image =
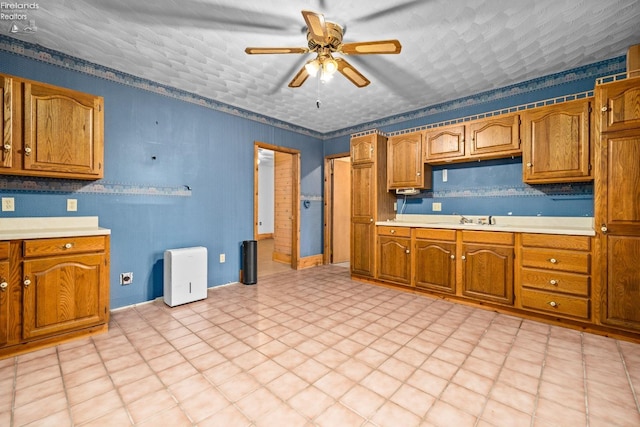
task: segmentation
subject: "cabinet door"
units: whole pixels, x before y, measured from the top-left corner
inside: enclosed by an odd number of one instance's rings
[[[592,180],[593,176],[590,167],[590,102],[586,100],[580,100],[528,110],[523,113],[524,144],[523,151],[523,181],[529,183],[575,182]]]
[[[377,134],[372,134],[351,138],[351,158],[352,164],[367,163],[372,162],[376,159],[375,146],[377,138]]]
[[[411,240],[408,238],[400,238],[385,236],[378,236],[378,271],[377,278],[407,285],[411,283],[411,262],[410,252]]]
[[[513,291],[514,251],[512,247],[503,247],[474,244],[464,244],[462,260],[463,266],[463,295],[477,299],[513,305]]]
[[[603,290],[603,296],[601,318],[602,322],[640,331],[640,286],[640,262],[640,188],[640,128],[633,131],[627,131],[614,134],[606,134],[601,137],[597,160],[601,168],[597,176],[595,189],[596,195],[595,212],[596,230],[598,230],[600,267],[598,281]]]
[[[23,290],[23,338],[27,339],[37,337],[56,334],[99,324],[107,320],[107,295],[100,289],[106,267],[104,254],[55,257],[24,261],[23,266],[24,281]]]
[[[456,265],[455,258],[455,251],[456,247],[455,243],[434,241],[421,239],[416,239],[413,251],[414,255],[415,283],[416,287],[429,289],[452,294],[455,293],[455,269]]]
[[[464,157],[465,153],[465,125],[456,125],[454,126],[446,126],[425,131],[425,135],[423,147],[423,159],[425,163],[430,163]]]
[[[376,171],[373,163],[352,164],[351,176],[351,273],[361,275],[374,276],[375,220],[375,188]]]
[[[637,78],[603,85],[598,88],[598,104],[599,110],[596,114],[601,114],[600,131],[605,132],[631,129],[640,127],[640,83]]]
[[[387,168],[387,189],[405,188],[410,187],[422,188],[424,185],[424,179],[423,172],[424,168],[422,158],[422,132],[412,133],[394,136],[389,138],[387,142],[387,153],[388,157]]]
[[[8,341],[9,321],[9,261],[0,261],[0,346],[6,345]]]
[[[102,98],[70,90],[29,82],[24,82],[24,128],[23,167],[26,171],[40,171],[43,175],[90,179],[103,178],[103,124]]]
[[[490,157],[500,155],[518,155],[521,153],[520,146],[520,117],[516,114],[483,119],[468,124],[469,136],[470,141],[469,146],[469,152],[471,156],[478,157]]]

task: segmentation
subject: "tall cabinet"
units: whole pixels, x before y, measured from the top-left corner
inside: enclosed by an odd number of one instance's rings
[[[596,273],[596,280],[600,290],[599,320],[602,324],[640,331],[640,233],[640,76],[601,85],[596,87],[597,124],[600,137],[596,140],[595,162],[598,168],[595,178],[595,220],[597,236],[596,257],[599,263]]]
[[[376,237],[375,222],[393,218],[395,214],[393,206],[396,196],[387,191],[386,165],[387,161],[387,138],[375,131],[364,135],[354,136],[351,140],[351,251],[351,259],[350,266],[352,275],[373,278],[375,274],[376,250]]]

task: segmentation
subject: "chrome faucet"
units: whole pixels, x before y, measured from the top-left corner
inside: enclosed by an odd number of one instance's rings
[[[460,224],[466,224],[473,223],[473,220],[465,217],[466,216],[460,215],[461,219],[460,220]]]

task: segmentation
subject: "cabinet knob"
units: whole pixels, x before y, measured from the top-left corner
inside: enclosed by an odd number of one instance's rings
[[[373,222],[373,218],[370,218],[370,222]]]
[[[393,228],[390,232],[391,234],[395,234],[395,230]]]
[[[605,233],[606,234],[608,230],[607,226],[604,224],[602,224],[601,229],[602,233]]]
[[[67,243],[64,245],[64,249],[71,249],[73,247],[73,243]]]
[[[607,106],[603,106],[602,108],[601,106],[601,110],[604,114],[604,112],[608,111],[608,107]]]
[[[552,307],[557,307],[558,305],[559,304],[554,301],[550,301],[550,302],[547,303]]]
[[[31,154],[32,150],[30,147],[25,147],[24,149],[25,155],[29,156]]]
[[[421,176],[421,173],[419,172],[417,172],[417,176]]]
[[[530,168],[531,167],[534,165],[530,162],[529,162],[525,165]]]
[[[554,264],[558,263],[557,259],[553,258],[552,258],[548,260],[550,261],[548,262],[552,262],[550,263]]]
[[[31,284],[31,280],[29,278],[25,278],[24,282],[23,283],[25,287],[27,287]]]
[[[6,151],[10,151],[11,149],[11,145],[7,143],[8,144],[4,144],[3,149]]]
[[[462,260],[466,260],[466,256],[464,255],[462,256],[461,257]]]
[[[0,291],[1,291],[5,292],[8,287],[8,283],[6,281],[2,281],[2,283],[0,283]]]
[[[554,279],[552,279],[551,281],[550,279],[550,284],[553,285],[557,285],[558,283],[558,281]]]
[[[453,260],[455,260],[455,255],[450,255],[450,258]]]
[[[406,249],[405,253],[408,254],[410,253],[410,250],[408,249]]]

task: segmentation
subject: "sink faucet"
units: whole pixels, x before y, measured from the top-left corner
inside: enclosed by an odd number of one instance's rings
[[[460,220],[460,224],[464,224],[473,223],[473,220],[465,217],[466,216],[460,215],[461,219]]]

